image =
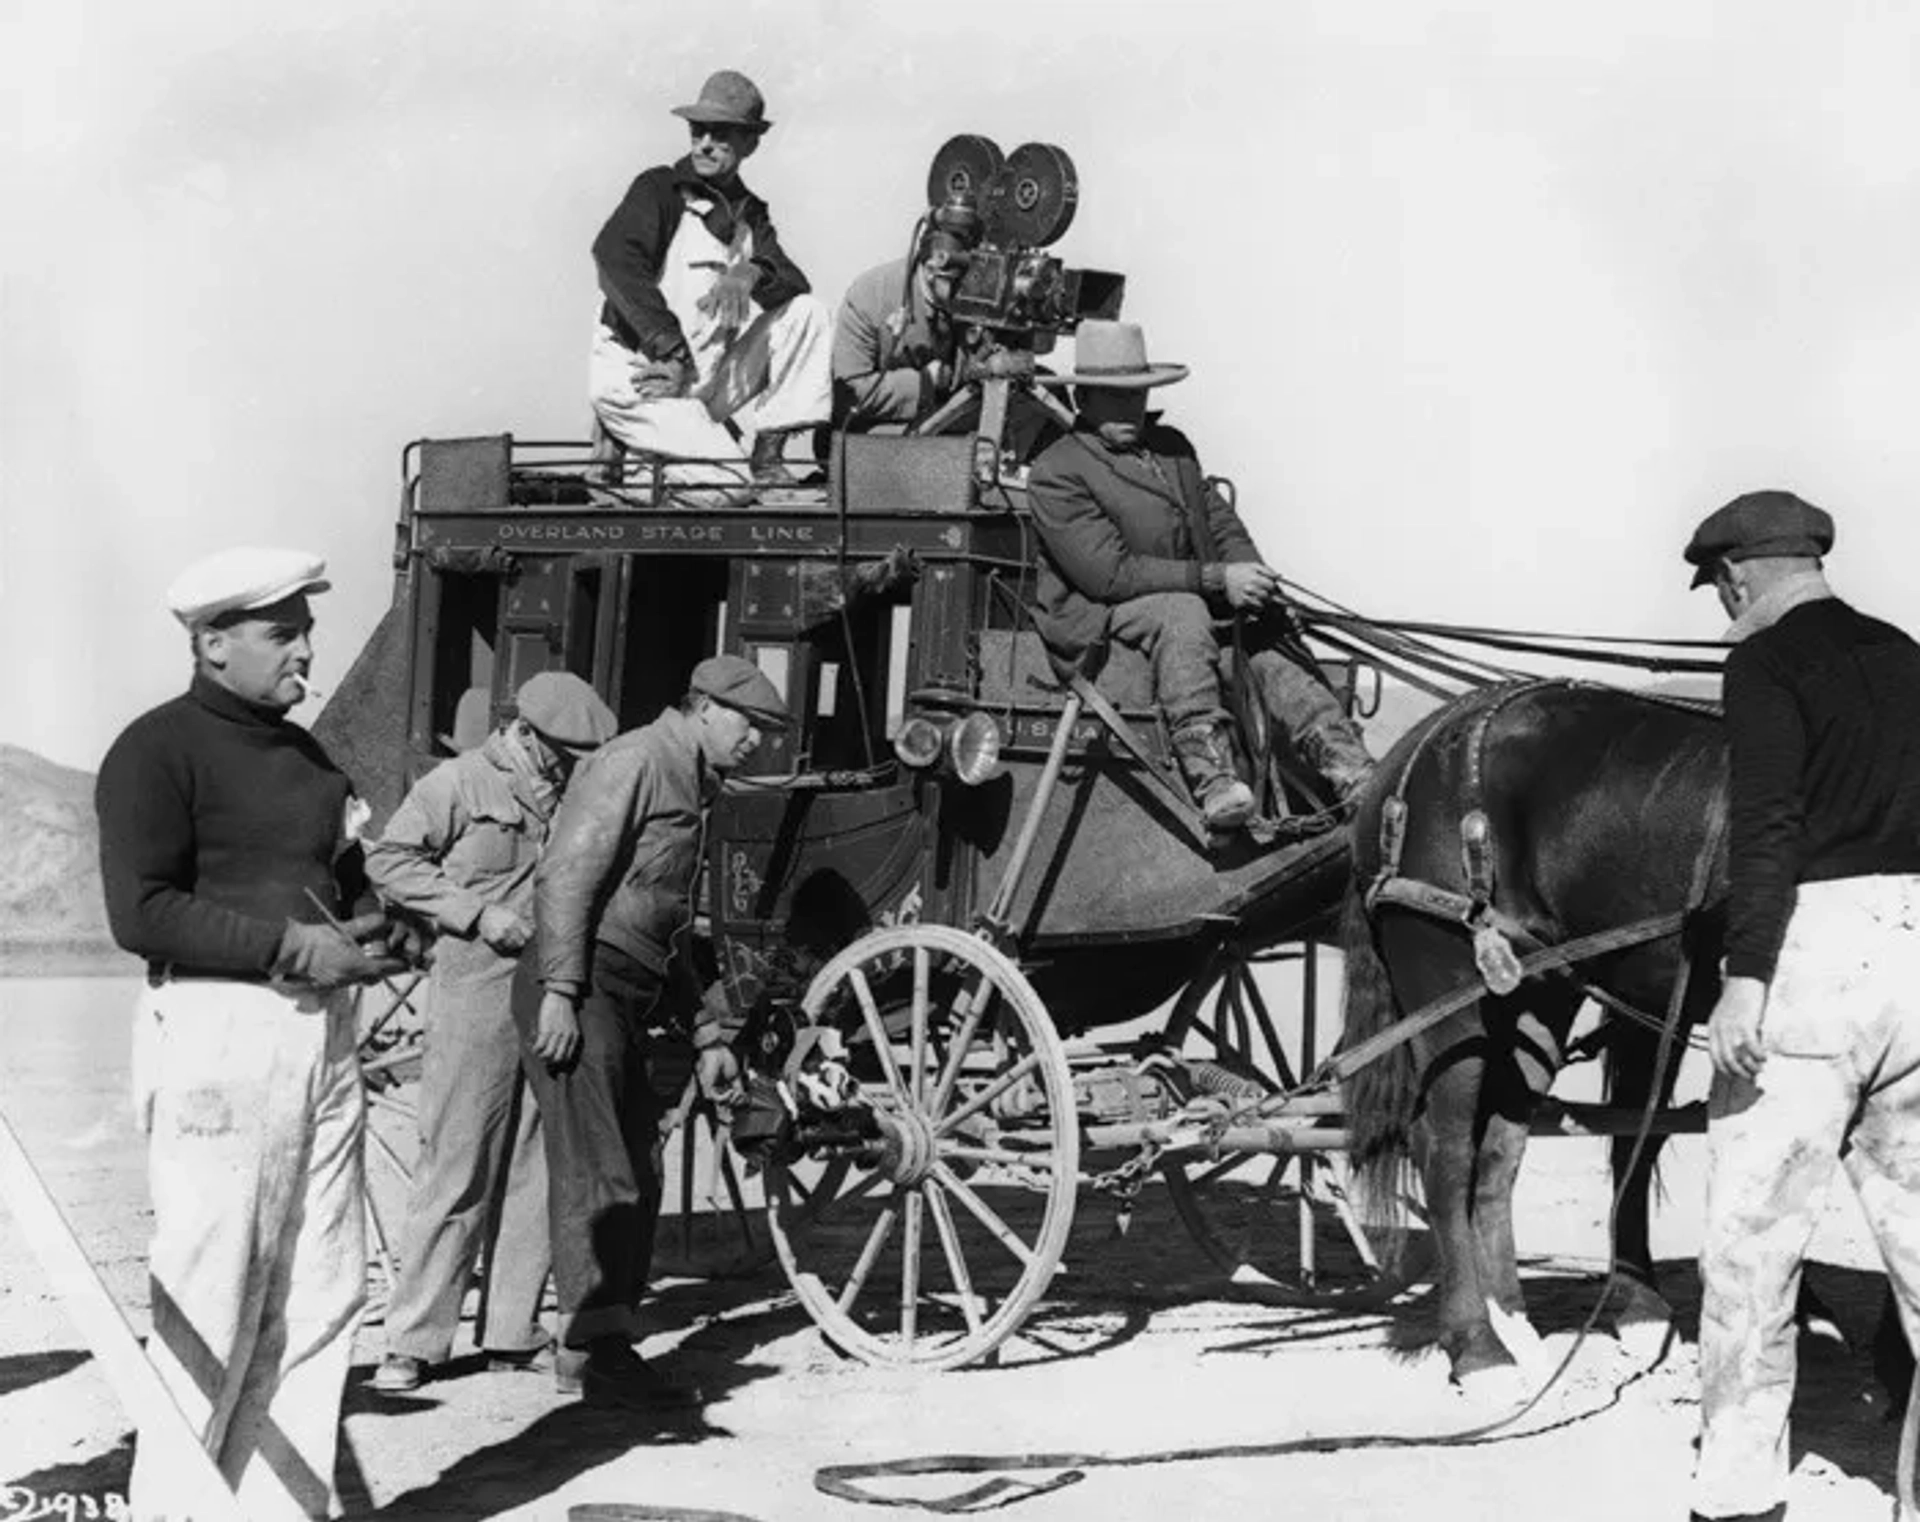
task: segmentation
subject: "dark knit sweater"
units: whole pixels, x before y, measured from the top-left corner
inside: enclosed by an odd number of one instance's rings
[[[196,674],[188,692],[135,719],[109,749],[96,783],[103,882],[110,928],[120,946],[153,962],[201,972],[260,976],[270,970],[288,918],[317,923],[321,916],[305,894],[309,888],[336,913],[359,884],[342,880],[335,869],[351,785],[306,730]],[[357,850],[341,861],[357,869]]]
[[[698,177],[688,157],[651,169],[636,178],[598,235],[592,249],[604,301],[601,318],[624,344],[657,360],[688,352],[679,318],[669,309],[659,283],[667,252],[691,197],[712,204],[702,219],[716,240],[729,244],[738,218],[752,233],[752,262],[759,274],[750,297],[761,310],[772,310],[810,289],[808,280],[781,247],[767,204],[737,180],[723,189]]]
[[[1771,625],[1734,647],[1725,663],[1725,704],[1731,755],[1731,910],[1727,963],[1729,975],[1771,979],[1799,882],[1920,871],[1920,646],[1899,630],[1828,596],[1792,608]]]

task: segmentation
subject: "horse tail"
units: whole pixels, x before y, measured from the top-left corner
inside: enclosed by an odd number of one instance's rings
[[[1419,1094],[1419,1074],[1411,1044],[1401,1043],[1366,1064],[1345,1081],[1343,1097],[1349,1156],[1359,1190],[1375,1219],[1397,1221],[1402,1216],[1412,1176],[1411,1127]],[[1359,886],[1349,888],[1342,916],[1341,941],[1345,965],[1344,1042],[1349,1047],[1391,1026],[1401,1011]]]

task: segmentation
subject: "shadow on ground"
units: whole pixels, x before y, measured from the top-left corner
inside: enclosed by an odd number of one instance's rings
[[[112,1449],[78,1461],[53,1465],[15,1479],[12,1484],[19,1489],[30,1491],[45,1502],[58,1497],[92,1498],[104,1508],[108,1495],[124,1497],[127,1493],[133,1458],[133,1435],[129,1430]],[[45,1515],[53,1516],[61,1514],[49,1510]]]
[[[1804,1283],[1831,1320],[1827,1331],[1803,1330],[1798,1339],[1798,1377],[1791,1417],[1791,1464],[1813,1457],[1894,1495],[1899,1429],[1913,1364],[1902,1344],[1890,1345],[1882,1334],[1882,1311],[1886,1290],[1884,1274],[1812,1262],[1805,1270]],[[1532,1261],[1521,1265],[1529,1319],[1543,1337],[1576,1335],[1586,1326],[1606,1283],[1603,1274],[1571,1272],[1561,1266]],[[1660,1288],[1675,1309],[1675,1331],[1684,1343],[1697,1348],[1701,1295],[1696,1262],[1685,1258],[1656,1265]],[[1410,1353],[1425,1348],[1435,1336],[1435,1308],[1431,1292],[1423,1292],[1394,1307],[1390,1339],[1395,1347]],[[1697,1386],[1674,1410],[1697,1423]],[[1603,1326],[1592,1335],[1608,1336]]]
[[[61,1376],[89,1360],[91,1354],[85,1350],[57,1349],[35,1353],[0,1356],[0,1396],[9,1395]]]
[[[710,1339],[698,1331],[685,1340],[670,1367],[674,1378],[698,1384],[705,1404],[680,1411],[645,1413],[572,1401],[544,1414],[513,1436],[459,1459],[432,1482],[402,1494],[377,1511],[381,1517],[417,1519],[491,1515],[540,1500],[582,1474],[642,1446],[695,1443],[732,1434],[708,1420],[704,1409],[737,1389],[777,1372],[772,1365],[734,1357],[728,1350],[729,1337]],[[346,1497],[351,1516],[366,1506],[364,1490],[358,1497]]]

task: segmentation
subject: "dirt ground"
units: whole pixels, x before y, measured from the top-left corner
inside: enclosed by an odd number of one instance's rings
[[[827,1519],[880,1513],[815,1487],[820,1468],[947,1454],[1039,1458],[1009,1478],[1041,1490],[1004,1489],[988,1499],[1028,1519],[1210,1517],[1625,1519],[1684,1516],[1697,1397],[1692,1344],[1698,1285],[1690,1262],[1700,1198],[1698,1140],[1675,1143],[1655,1239],[1684,1336],[1658,1355],[1594,1335],[1541,1403],[1510,1427],[1468,1447],[1429,1442],[1511,1412],[1517,1401],[1461,1396],[1436,1358],[1413,1352],[1423,1312],[1418,1295],[1381,1317],[1279,1309],[1236,1298],[1152,1190],[1122,1239],[1102,1201],[1083,1199],[1064,1273],[998,1366],[930,1376],[873,1369],[839,1358],[792,1303],[776,1270],[732,1280],[664,1282],[645,1352],[705,1391],[704,1405],[667,1426],[558,1399],[543,1376],[483,1373],[470,1356],[412,1397],[379,1397],[365,1383],[380,1352],[379,1275],[348,1395],[342,1475],[351,1514],[417,1518],[590,1518],[589,1502],[624,1507],[601,1515]],[[0,982],[0,1104],[134,1327],[144,1332],[146,1203],[141,1151],[126,1108],[125,981],[68,979]],[[132,1450],[128,1423],[13,1222],[0,1229],[0,1480],[0,1516],[104,1514],[125,1485]],[[1796,1522],[1893,1517],[1895,1429],[1874,1386],[1866,1350],[1881,1289],[1862,1227],[1842,1183],[1817,1240],[1810,1280],[1833,1307],[1851,1346],[1803,1337],[1791,1510]],[[1570,1350],[1598,1290],[1607,1195],[1598,1143],[1553,1141],[1532,1150],[1518,1208],[1530,1311],[1544,1342],[1534,1381]],[[873,1479],[872,1492],[889,1499],[950,1497],[992,1476],[950,1473]],[[1420,1440],[1391,1446],[1368,1441],[1384,1433]]]

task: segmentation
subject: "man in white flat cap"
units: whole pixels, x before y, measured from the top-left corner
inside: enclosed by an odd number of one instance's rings
[[[689,152],[674,163],[651,168],[635,179],[597,237],[592,251],[604,300],[589,363],[589,396],[603,427],[626,447],[682,460],[744,461],[730,424],[748,423],[753,442],[741,468],[684,466],[669,468],[669,481],[792,483],[783,461],[788,441],[828,422],[832,411],[831,316],[782,246],[766,202],[749,190],[738,174],[771,125],[759,87],[738,71],[720,70],[707,79],[696,102],[672,109],[689,124]]]
[[[387,1354],[371,1383],[385,1394],[413,1391],[450,1357],[465,1292],[484,1241],[487,1271],[473,1336],[491,1372],[535,1369],[549,1341],[538,1313],[549,1270],[547,1180],[539,1111],[525,1083],[510,998],[515,967],[533,932],[534,872],[560,797],[578,761],[616,734],[617,718],[587,682],[571,672],[545,671],[519,686],[511,714],[475,747],[440,764],[413,786],[367,854],[367,872],[384,899],[429,922],[439,936],[430,981],[418,1113],[420,1149],[411,1182],[398,1270],[385,1315]]]
[[[167,603],[189,635],[194,667],[188,690],[131,722],[104,757],[96,788],[106,909],[116,942],[148,963],[147,985],[136,1009],[133,1057],[135,1111],[148,1136],[154,1231],[150,1254],[153,1364],[252,1519],[325,1517],[338,1508],[333,1481],[341,1398],[366,1281],[361,1156],[365,1116],[350,988],[407,966],[402,933],[365,899],[356,822],[364,813],[347,779],[288,713],[306,695],[313,623],[308,597],[328,588],[323,560],[294,550],[235,549],[196,564],[171,586]],[[137,1518],[187,1515],[190,1478],[158,1437],[140,1438],[129,1502]]]

